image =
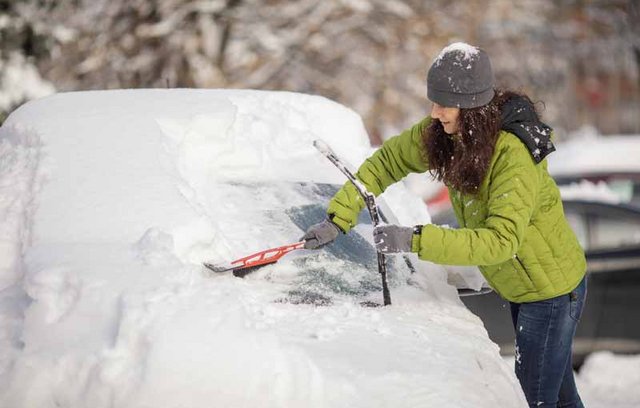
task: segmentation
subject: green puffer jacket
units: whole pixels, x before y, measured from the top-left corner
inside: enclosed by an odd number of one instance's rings
[[[469,196],[450,189],[451,201],[461,228],[451,229],[430,224],[423,227],[421,235],[413,238],[412,249],[422,259],[440,264],[463,265],[477,265],[493,289],[506,300],[519,303],[543,300],[568,293],[577,286],[585,274],[586,264],[583,250],[565,218],[558,188],[548,173],[546,159],[537,165],[524,143],[512,133],[500,131],[490,167],[477,195]],[[390,185],[412,172],[426,172],[428,168],[421,153],[423,146],[420,130],[432,120],[428,117],[415,126],[388,140],[360,166],[356,176],[374,195],[379,195]],[[346,232],[356,225],[358,213],[365,207],[351,182],[347,182],[331,201],[327,213]]]

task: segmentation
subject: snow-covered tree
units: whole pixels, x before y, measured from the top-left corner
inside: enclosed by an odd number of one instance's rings
[[[25,0],[1,0],[0,5],[0,122],[4,119],[6,114],[25,101],[52,93],[54,89],[53,85],[42,77],[34,62],[46,55],[47,39],[39,31],[35,20],[30,17],[31,4]]]

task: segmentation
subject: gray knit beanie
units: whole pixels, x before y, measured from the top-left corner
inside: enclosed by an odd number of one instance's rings
[[[484,51],[468,44],[458,42],[445,47],[429,69],[427,80],[428,92],[428,98],[439,105],[446,107],[471,108],[482,106],[490,102],[493,98],[495,81],[489,57]]]

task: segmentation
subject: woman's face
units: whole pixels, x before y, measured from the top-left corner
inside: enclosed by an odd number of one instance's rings
[[[458,119],[460,111],[460,108],[450,107],[445,107],[441,106],[434,102],[431,113],[431,118],[437,119],[443,124],[444,130],[447,134],[455,134],[458,130]]]

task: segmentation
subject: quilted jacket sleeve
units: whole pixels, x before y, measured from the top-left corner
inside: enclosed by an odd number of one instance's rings
[[[521,244],[526,228],[529,223],[536,203],[539,187],[539,175],[531,155],[519,141],[508,145],[500,151],[491,171],[488,189],[487,217],[482,228],[447,229],[430,224],[424,226],[417,246],[414,241],[414,248],[418,251],[419,258],[441,264],[466,265],[493,265],[506,261],[515,255]]]
[[[428,117],[417,124],[398,135],[389,139],[370,157],[362,164],[356,174],[356,178],[372,193],[376,196],[380,194],[390,185],[398,181],[411,172],[423,172],[427,170],[427,166],[422,156],[422,145],[421,132],[423,127],[428,125],[430,118]],[[365,204],[352,183],[348,181],[335,195],[329,203],[327,212],[329,216],[343,231],[347,232],[356,225],[359,212],[364,208]]]

